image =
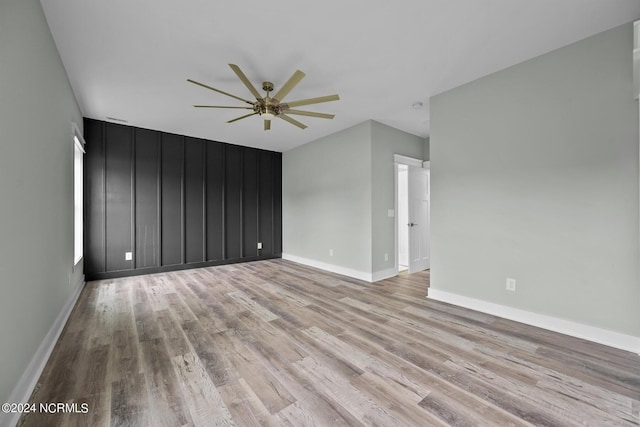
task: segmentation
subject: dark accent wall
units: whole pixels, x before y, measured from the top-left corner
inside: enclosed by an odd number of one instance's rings
[[[281,153],[205,140],[89,119],[84,119],[84,131],[86,142],[85,175],[85,274],[88,280],[117,277],[280,257],[282,252],[281,197]],[[132,260],[125,260],[125,252],[132,252]],[[256,249],[261,242],[262,250]]]

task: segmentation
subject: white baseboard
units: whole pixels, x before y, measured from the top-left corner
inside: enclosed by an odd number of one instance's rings
[[[358,279],[361,280],[371,282],[372,276],[370,273],[363,272],[356,270],[335,265],[288,254],[283,253],[282,256],[283,259],[291,261],[312,267]]]
[[[397,276],[398,275],[398,271],[394,268],[389,268],[389,269],[378,271],[373,273],[372,276],[372,282],[376,282],[382,280]]]
[[[640,354],[640,338],[571,321],[555,317],[527,311],[456,294],[429,287],[427,298],[452,304],[515,321],[598,343],[624,350]]]
[[[388,278],[393,277],[397,275],[397,271],[393,268],[371,273],[364,272],[331,264],[305,258],[289,254],[283,253],[282,256],[283,259],[291,261],[338,274],[369,282],[374,282]]]
[[[7,401],[11,403],[26,403],[30,397],[58,339],[85,284],[84,275],[82,275],[73,292],[55,320],[38,348]],[[0,413],[0,426],[15,426],[19,420],[21,413]]]

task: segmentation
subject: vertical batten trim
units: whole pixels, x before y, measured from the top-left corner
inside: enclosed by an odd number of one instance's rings
[[[273,255],[277,252],[276,247],[276,238],[275,234],[276,224],[276,194],[277,196],[276,187],[276,153],[272,152],[270,157],[271,167],[271,178],[270,176],[272,190],[271,201],[270,205],[271,211],[271,254]]]
[[[207,227],[208,221],[207,217],[208,211],[207,207],[208,203],[207,191],[208,187],[207,170],[208,166],[207,164],[208,146],[207,141],[201,140],[202,148],[201,152],[202,156],[202,202],[202,234],[203,238],[202,245],[202,261],[206,261],[209,259],[208,254],[208,238]]]
[[[240,181],[239,186],[240,190],[239,205],[239,219],[240,223],[239,232],[239,257],[242,258],[244,257],[244,214],[243,210],[244,204],[243,205],[244,192],[245,188],[244,187],[244,149],[240,148],[239,150],[240,154],[239,167],[239,179]]]
[[[222,230],[221,234],[222,238],[222,259],[225,260],[227,259],[227,239],[226,216],[226,164],[227,158],[226,154],[227,148],[224,144],[221,151],[221,206],[221,220]]]
[[[107,263],[107,189],[107,185],[106,181],[107,177],[106,133],[106,125],[101,122],[101,126],[102,148],[101,146],[102,154],[102,173],[103,199],[102,219],[103,223],[103,234],[102,238],[103,254],[103,272],[108,272]]]
[[[262,210],[260,205],[261,199],[260,195],[261,195],[260,179],[261,175],[261,152],[256,150],[256,178],[255,183],[256,193],[255,198],[256,196],[256,242],[261,242],[261,229],[260,225],[261,215]],[[261,254],[264,249],[264,245],[259,251],[256,244],[255,250],[257,256]]]
[[[130,159],[131,181],[131,195],[130,199],[131,205],[131,222],[130,220],[131,227],[130,250],[132,255],[131,268],[135,270],[137,267],[137,246],[136,248],[137,240],[136,235],[137,231],[136,222],[136,152],[136,133],[135,128],[130,128],[131,136]]]
[[[180,177],[181,183],[180,187],[181,213],[181,236],[180,240],[181,244],[181,264],[186,264],[186,197],[185,193],[186,189],[186,150],[185,137],[181,136],[180,142],[181,146],[181,172]]]
[[[162,266],[162,134],[158,132],[156,140],[156,159],[157,163],[156,176],[157,206],[157,233],[158,237],[157,252],[157,263],[158,267]]]

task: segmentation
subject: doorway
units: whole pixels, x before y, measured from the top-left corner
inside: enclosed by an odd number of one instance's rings
[[[398,273],[406,271],[410,274],[430,268],[430,163],[416,159],[398,155],[394,155],[396,178],[396,222],[395,226],[396,242],[396,269]]]
[[[408,270],[409,262],[409,229],[407,225],[409,223],[408,206],[409,202],[408,197],[408,166],[404,164],[398,164],[397,167],[397,220],[396,229],[398,244],[398,248],[397,252],[398,256],[398,273]]]

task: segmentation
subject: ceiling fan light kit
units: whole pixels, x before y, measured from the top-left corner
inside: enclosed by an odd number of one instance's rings
[[[238,66],[234,64],[228,64],[238,77],[256,99],[256,101],[251,101],[187,78],[188,82],[192,83],[244,102],[251,106],[227,106],[205,105],[193,105],[197,108],[218,108],[251,110],[254,112],[226,121],[230,123],[249,117],[259,115],[264,121],[264,130],[270,130],[272,119],[279,118],[302,129],[306,129],[306,125],[290,117],[289,114],[328,119],[333,119],[335,115],[301,110],[295,110],[291,107],[295,107],[339,100],[339,94],[331,95],[283,103],[282,101],[289,93],[306,75],[298,69],[278,91],[275,95],[269,96],[274,89],[274,84],[270,82],[262,82],[262,89],[267,93],[263,97]]]

